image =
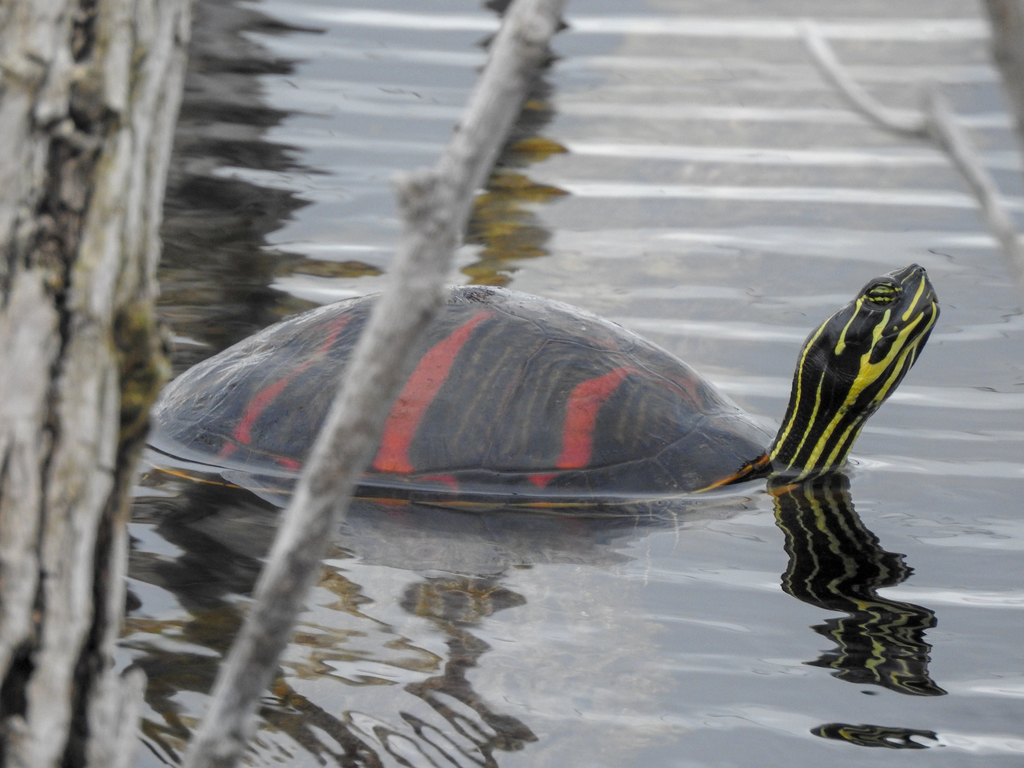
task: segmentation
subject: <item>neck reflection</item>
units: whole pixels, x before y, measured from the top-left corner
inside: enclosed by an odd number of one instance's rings
[[[808,664],[834,670],[832,675],[847,682],[880,686],[898,693],[919,696],[935,696],[947,693],[933,682],[928,674],[931,646],[925,639],[925,631],[936,625],[935,614],[928,608],[879,596],[876,590],[901,584],[913,572],[901,555],[883,550],[876,535],[866,528],[856,513],[849,492],[849,480],[843,474],[833,473],[798,484],[774,489],[776,523],[783,532],[789,564],[782,578],[783,591],[810,605],[847,614],[840,618],[831,618],[812,628],[838,646]]]
[[[833,670],[834,677],[847,682],[880,686],[897,693],[916,696],[941,696],[947,692],[933,682],[928,671],[931,648],[924,633],[937,624],[934,612],[921,606],[880,597],[876,590],[901,584],[913,572],[900,554],[888,552],[858,517],[849,494],[849,478],[835,472],[794,485],[768,484],[774,498],[776,523],[784,534],[789,563],[782,577],[783,591],[808,604],[847,615],[831,619],[811,628],[837,645],[808,664]],[[813,735],[865,747],[897,749],[923,749],[930,746],[914,739],[937,739],[934,731],[867,724],[828,723],[812,729]]]

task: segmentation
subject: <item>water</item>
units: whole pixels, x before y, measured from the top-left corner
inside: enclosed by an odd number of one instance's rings
[[[361,503],[346,524],[264,706],[252,763],[296,765],[707,766],[890,765],[896,748],[911,748],[920,765],[1020,765],[1024,677],[1018,639],[1024,600],[1024,528],[1019,519],[1024,463],[1024,331],[1020,295],[952,169],[936,151],[877,131],[849,111],[817,76],[793,33],[793,20],[824,12],[820,2],[577,1],[557,53],[477,214],[451,280],[508,285],[593,310],[643,334],[694,365],[758,419],[781,418],[798,345],[811,327],[875,275],[916,260],[928,269],[943,306],[938,328],[905,384],[867,427],[857,446],[848,498],[840,488],[780,509],[756,483],[682,509],[617,520],[474,514]],[[388,185],[392,174],[434,161],[471,87],[496,16],[470,0],[367,4],[203,1],[167,205],[162,304],[175,338],[177,371],[302,308],[380,289],[398,227]],[[175,480],[144,485],[134,515],[130,611],[120,662],[140,665],[150,677],[139,765],[174,764],[201,714],[218,663],[240,621],[277,519],[277,511],[242,491]],[[1012,205],[1021,203],[1021,169],[975,3],[856,0],[818,16],[853,75],[886,104],[911,108],[921,83],[934,78],[955,105]]]

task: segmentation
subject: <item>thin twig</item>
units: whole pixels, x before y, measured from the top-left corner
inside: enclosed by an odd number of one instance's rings
[[[885,106],[872,97],[857,83],[851,77],[838,59],[816,23],[811,20],[803,20],[800,27],[804,43],[821,73],[847,100],[856,110],[884,129],[907,136],[919,138],[926,138],[928,129],[924,115],[904,110],[895,110]]]
[[[1018,289],[1024,294],[1024,249],[1019,231],[1003,202],[1001,194],[946,100],[933,84],[926,92],[924,112],[911,113],[886,107],[873,98],[851,78],[814,22],[806,19],[801,26],[802,36],[809,53],[822,74],[854,108],[880,127],[900,135],[931,140],[943,150],[974,193],[986,225],[999,242]]]
[[[1024,292],[1024,249],[1019,231],[1003,203],[1001,193],[979,158],[968,135],[954,115],[947,100],[934,86],[926,100],[929,134],[941,146],[973,191],[980,205],[982,215],[989,229],[1001,245],[1016,284]]]
[[[1024,153],[1024,0],[985,0],[984,4],[987,9],[992,28],[992,54],[1002,74],[1003,83],[1015,116],[1018,144]]]
[[[516,0],[507,12],[501,29],[492,44],[489,61],[471,96],[465,115],[435,169],[417,172],[395,182],[404,218],[404,229],[390,279],[353,354],[346,379],[312,451],[259,582],[253,607],[215,684],[209,711],[186,756],[185,768],[226,768],[236,763],[254,726],[252,714],[277,665],[277,659],[291,637],[293,625],[346,509],[357,478],[370,459],[394,400],[405,381],[410,364],[409,355],[443,301],[445,280],[455,246],[463,233],[474,195],[493,165],[536,75],[549,56],[547,45],[559,26],[564,0]]]

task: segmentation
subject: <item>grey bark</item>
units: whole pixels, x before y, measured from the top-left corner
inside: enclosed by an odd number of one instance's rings
[[[157,235],[174,123],[180,100],[190,13],[189,0],[5,0],[0,6],[0,428],[0,766],[123,766],[132,761],[142,689],[142,673],[114,674],[111,656],[124,608],[127,495],[144,435],[147,410],[166,369],[153,309],[159,245]]]
[[[232,767],[238,760],[251,733],[255,708],[277,665],[277,659],[287,643],[304,600],[344,514],[357,477],[369,461],[391,407],[406,378],[410,363],[409,354],[443,302],[445,281],[453,253],[463,233],[474,196],[491,169],[539,69],[549,57],[548,43],[559,27],[563,0],[514,0],[491,47],[489,61],[472,94],[465,115],[436,166],[399,180],[396,185],[405,225],[390,279],[354,352],[347,377],[311,453],[256,590],[256,602],[217,679],[209,710],[186,755],[185,768]]]
[[[1018,143],[1024,153],[1024,0],[984,0],[992,25],[992,48],[994,58],[1002,74],[1004,83],[1016,121]]]

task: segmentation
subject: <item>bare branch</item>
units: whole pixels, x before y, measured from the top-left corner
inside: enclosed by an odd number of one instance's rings
[[[985,0],[992,27],[992,49],[994,58],[1002,73],[1004,85],[1014,112],[1017,126],[1017,137],[1020,148],[1024,151],[1024,0]]]
[[[944,96],[934,86],[928,95],[927,112],[929,134],[945,151],[957,169],[972,189],[981,207],[982,216],[993,235],[998,239],[1007,258],[1014,280],[1024,290],[1024,253],[1019,232],[1002,202],[1001,194],[976,152],[966,132],[957,120]]]
[[[923,138],[927,136],[928,126],[923,114],[891,109],[880,103],[855,82],[839,61],[831,47],[822,34],[818,25],[811,20],[803,20],[800,27],[804,43],[821,73],[857,111],[884,129],[910,137]]]
[[[945,99],[933,84],[926,94],[924,113],[910,113],[885,107],[872,97],[851,78],[814,22],[806,19],[802,24],[803,40],[814,61],[823,75],[854,108],[880,127],[903,136],[930,139],[942,148],[974,193],[986,225],[999,242],[1015,282],[1024,294],[1024,249],[1018,229],[1002,201],[1001,193],[976,152],[968,136]]]
[[[208,713],[186,756],[185,768],[234,766],[246,744],[258,699],[268,685],[303,602],[342,517],[358,475],[370,459],[391,406],[407,376],[410,353],[443,301],[445,280],[453,252],[463,232],[474,194],[488,173],[522,105],[532,81],[548,56],[548,42],[559,27],[563,0],[515,0],[492,46],[489,61],[471,96],[465,116],[435,168],[411,174],[395,183],[404,218],[404,229],[388,287],[378,301],[349,366],[349,372],[309,458],[257,588],[257,598],[246,623],[218,677]]]

